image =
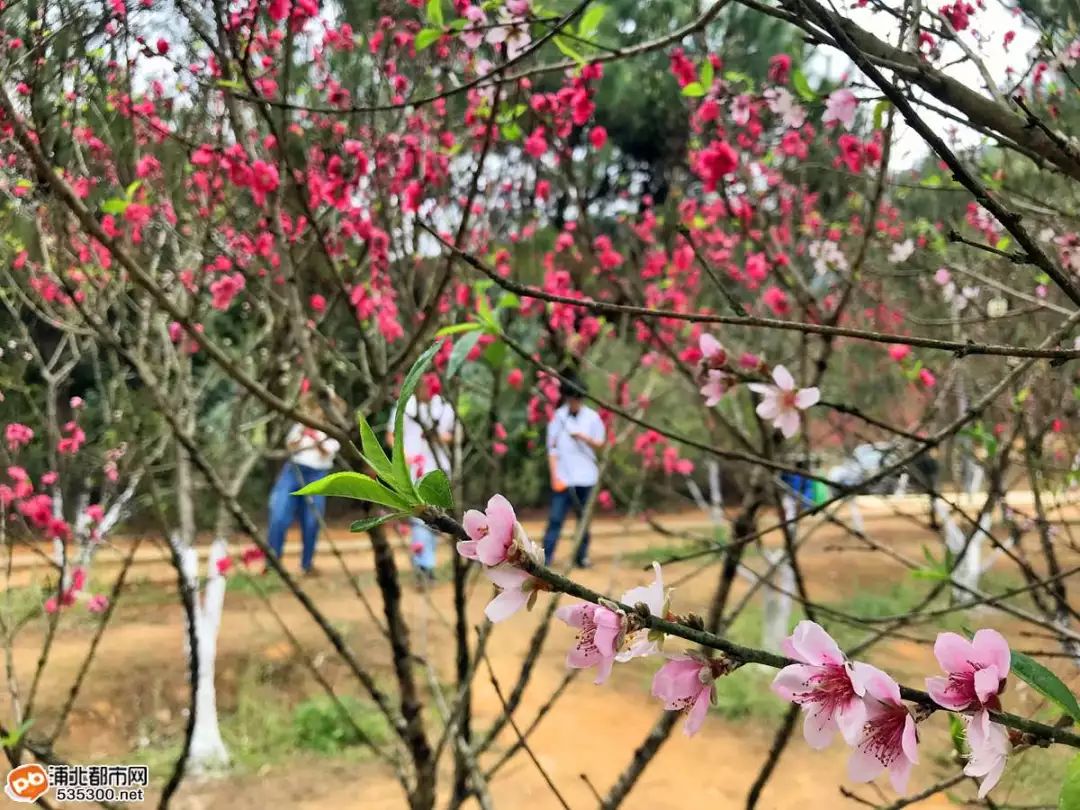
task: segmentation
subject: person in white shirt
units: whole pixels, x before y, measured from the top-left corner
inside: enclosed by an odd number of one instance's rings
[[[456,415],[450,403],[439,395],[439,379],[433,375],[426,375],[418,385],[415,394],[406,402],[403,426],[403,442],[406,458],[415,481],[435,470],[441,470],[449,475],[451,471],[450,449],[452,445],[456,423]],[[414,566],[419,574],[429,579],[435,574],[437,535],[419,518],[411,518],[410,523]],[[392,428],[387,435],[387,442],[392,445],[394,438]],[[390,426],[394,424],[395,412],[391,411]]]
[[[301,567],[304,574],[314,574],[313,562],[322,516],[325,512],[325,496],[296,496],[291,494],[302,487],[326,476],[332,467],[341,443],[323,433],[298,422],[292,425],[286,437],[286,445],[291,455],[282,468],[271,491],[269,507],[270,517],[268,536],[269,545],[279,560],[283,552],[286,532],[296,521],[300,522],[302,539]],[[323,422],[330,420],[313,395],[307,393],[301,397],[299,409],[303,413]],[[333,408],[344,413],[344,402],[334,394]]]
[[[565,374],[559,390],[564,403],[556,410],[547,428],[546,443],[552,492],[548,524],[543,539],[546,563],[550,565],[568,512],[572,507],[580,522],[592,490],[598,482],[599,472],[596,453],[606,442],[606,428],[598,413],[584,404],[584,389],[577,379]],[[574,564],[583,568],[589,566],[588,551],[590,536],[586,528]]]

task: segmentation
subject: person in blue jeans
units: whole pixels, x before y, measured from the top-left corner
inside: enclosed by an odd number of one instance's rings
[[[287,434],[286,445],[291,454],[279,474],[271,491],[269,507],[270,517],[268,542],[275,556],[280,559],[283,552],[286,532],[296,521],[300,523],[302,539],[301,569],[305,575],[315,574],[313,561],[320,528],[320,522],[325,510],[325,496],[299,496],[291,494],[302,487],[326,476],[329,472],[340,446],[338,441],[300,423],[295,423]],[[325,415],[309,397],[301,402],[301,407],[318,414],[325,420]]]
[[[596,453],[606,443],[606,429],[598,413],[584,404],[585,389],[577,378],[571,374],[563,374],[560,389],[563,403],[556,411],[547,427],[546,442],[552,491],[548,523],[543,540],[546,564],[550,565],[567,515],[572,508],[580,522],[584,516],[584,510],[593,489],[598,482],[599,472]],[[586,528],[574,560],[576,567],[587,568],[590,564],[588,554],[590,535]]]
[[[435,374],[426,374],[420,381],[413,396],[406,402],[403,423],[403,446],[409,466],[416,480],[435,470],[441,470],[449,475],[451,471],[451,449],[456,429],[456,415],[450,402],[440,396],[441,382]],[[437,560],[438,535],[419,518],[410,518],[410,541],[413,567],[422,580],[433,580]],[[387,432],[387,441],[392,447],[394,438],[392,429]],[[394,425],[395,411],[391,410],[389,424]]]

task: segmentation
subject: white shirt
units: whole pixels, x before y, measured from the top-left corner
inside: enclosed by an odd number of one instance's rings
[[[606,439],[606,428],[598,413],[589,407],[582,405],[577,414],[571,414],[566,404],[557,409],[547,428],[547,454],[556,456],[556,474],[558,479],[569,486],[593,486],[598,482],[599,472],[595,450],[583,441],[572,438],[571,434],[580,433],[599,443]]]
[[[323,432],[312,429],[299,423],[295,423],[290,429],[286,440],[289,445],[299,441],[299,449],[294,451],[290,460],[302,466],[320,470],[330,469],[336,454],[340,448],[340,444],[336,439],[330,438]],[[320,442],[325,455],[319,451]]]
[[[409,467],[417,478],[429,472],[440,469],[449,474],[451,462],[446,445],[436,441],[434,449],[428,441],[429,434],[433,438],[454,433],[456,417],[451,404],[436,395],[423,404],[413,395],[406,404],[403,426],[403,443]],[[393,410],[390,416],[391,426],[394,422],[395,414]]]

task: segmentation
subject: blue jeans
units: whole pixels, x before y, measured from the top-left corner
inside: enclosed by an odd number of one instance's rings
[[[556,544],[559,538],[568,512],[572,507],[580,522],[592,488],[591,486],[569,486],[561,492],[553,492],[550,504],[549,521],[544,535],[543,542],[546,564],[550,565],[553,559]],[[590,533],[586,530],[575,561],[579,565],[587,562]]]
[[[413,517],[410,521],[411,531],[411,546],[420,546],[418,550],[414,549],[412,560],[414,567],[432,572],[436,564],[436,556],[437,534],[421,520]]]
[[[271,491],[269,509],[270,513],[269,544],[275,555],[280,559],[282,555],[286,532],[299,519],[302,533],[302,546],[301,567],[305,572],[311,568],[319,531],[319,521],[325,510],[325,496],[295,496],[290,493],[326,476],[329,470],[311,468],[288,461],[283,467]]]

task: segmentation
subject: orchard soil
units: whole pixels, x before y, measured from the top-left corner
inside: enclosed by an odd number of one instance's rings
[[[186,690],[183,617],[176,600],[175,579],[160,543],[147,537],[129,577],[134,587],[119,603],[57,752],[74,763],[131,761],[157,746],[176,746],[183,725]],[[574,680],[530,738],[530,747],[573,810],[597,806],[587,781],[605,793],[661,713],[648,688],[656,662],[618,666],[607,685],[595,686],[588,672]],[[251,577],[239,567],[233,571],[219,643],[218,682],[219,710],[224,720],[236,711],[253,681],[283,712],[321,690],[255,589],[267,590],[271,606],[297,637],[308,656],[341,693],[363,697],[315,624],[272,577]],[[276,807],[401,810],[407,805],[389,767],[354,751],[331,755],[299,750],[238,763],[230,775],[187,780],[171,806],[185,810]],[[628,810],[673,810],[688,807],[743,808],[746,793],[767,754],[779,714],[764,698],[741,718],[712,713],[700,734],[689,740],[678,727],[623,805]],[[391,660],[376,626],[356,596],[330,546],[333,540],[381,619],[381,605],[364,542],[335,525],[320,545],[320,576],[302,581],[321,609],[344,634],[361,661],[392,687]],[[832,526],[818,527],[800,554],[811,599],[852,609],[898,589],[927,586],[886,554],[870,552]],[[811,751],[797,732],[759,804],[760,808],[858,807],[838,791],[844,785],[879,805],[894,800],[885,779],[880,789],[850,784],[845,775],[845,749],[838,741],[827,751]],[[586,585],[615,594],[652,576],[644,570],[651,556],[663,559],[688,543],[657,534],[640,521],[602,516],[594,527],[593,568],[578,574]],[[408,579],[403,604],[416,650],[434,668],[445,690],[451,691],[453,658],[451,589],[446,572],[426,591]],[[93,624],[78,607],[63,618],[42,680],[38,732],[43,733],[64,699],[91,639]],[[529,757],[520,752],[492,779],[490,790],[497,810],[545,810],[560,806]],[[905,628],[905,638],[876,648],[869,659],[915,687],[937,669],[932,654],[933,625]],[[909,516],[873,504],[865,511],[867,535],[911,559],[922,560],[924,544],[938,554],[941,542]],[[504,694],[511,690],[532,630],[550,596],[541,595],[537,609],[496,627],[487,652]],[[565,675],[564,656],[574,636],[556,621],[516,718],[525,727]],[[664,567],[667,584],[676,584],[673,609],[704,611],[719,573],[716,565],[685,564]],[[922,727],[922,762],[912,782],[913,792],[960,770],[948,756],[947,722],[935,716]],[[1050,641],[1019,635],[1024,626],[987,607],[965,615],[965,626],[998,626],[1019,648],[1053,648]],[[41,629],[28,629],[19,635],[13,652],[20,687],[26,690],[40,654]],[[474,728],[483,730],[501,707],[483,666],[474,689]],[[1006,777],[996,799],[1011,805],[1047,801],[1038,784]],[[1006,709],[1055,719],[1032,692],[1012,681],[1005,697]],[[129,538],[101,552],[92,576],[100,590],[109,587]],[[19,586],[46,581],[46,567],[26,552],[18,557],[11,582]],[[665,517],[660,522],[679,530],[700,532],[704,527],[700,513]],[[478,622],[491,591],[483,580],[471,590],[472,621]],[[482,763],[488,766],[517,739],[507,727]],[[167,774],[168,757],[155,759],[153,801]],[[1077,689],[1076,667],[1052,658],[1048,661]],[[915,806],[923,808],[956,806],[944,792]],[[753,679],[764,692],[768,675],[743,670],[729,677]],[[1061,753],[1033,751],[1023,757],[1051,756],[1055,766],[1063,762]],[[398,562],[407,571],[407,542],[401,538]],[[971,798],[971,783],[961,783],[951,794]],[[761,571],[763,558],[750,554],[747,564]],[[543,525],[528,521],[529,535],[539,537]],[[561,553],[568,556],[569,536],[563,536]],[[451,553],[448,545],[440,551],[443,564]],[[297,568],[296,557],[286,557],[287,567]],[[740,580],[735,598],[746,591]]]

